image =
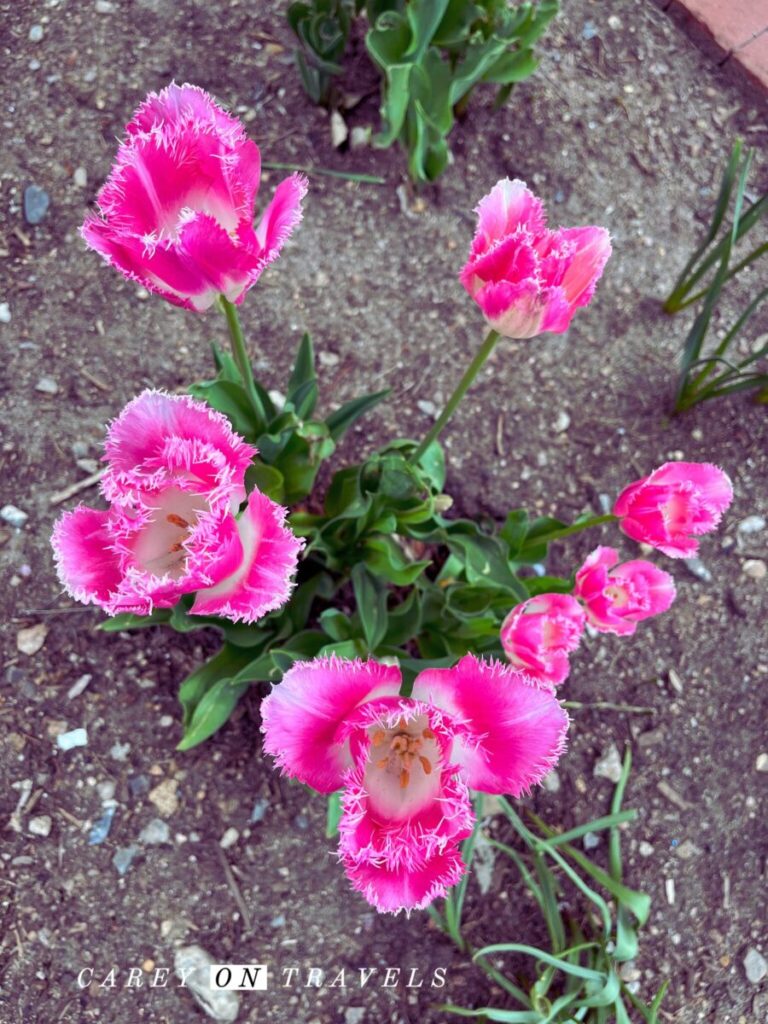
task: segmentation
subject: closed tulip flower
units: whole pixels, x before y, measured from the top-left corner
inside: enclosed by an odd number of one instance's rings
[[[609,234],[604,227],[586,227],[547,229],[543,204],[521,180],[502,179],[477,206],[478,224],[468,260],[460,275],[461,282],[480,307],[490,327],[506,338],[525,339],[547,332],[562,333],[567,330],[577,309],[588,305],[611,252]]]

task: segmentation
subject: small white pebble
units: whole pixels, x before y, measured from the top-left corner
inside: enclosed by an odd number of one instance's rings
[[[50,816],[46,815],[41,815],[30,819],[28,825],[28,830],[30,834],[45,838],[50,835],[52,824],[52,820]]]
[[[59,734],[56,738],[56,745],[60,750],[67,751],[77,747],[88,746],[88,737],[86,729],[79,728]]]
[[[665,893],[667,901],[670,906],[675,904],[675,882],[673,878],[669,878],[665,880]]]
[[[87,186],[87,173],[86,168],[82,166],[78,166],[73,173],[73,179],[74,183],[77,187],[84,188]]]
[[[222,849],[228,849],[236,844],[240,837],[239,832],[235,827],[231,827],[226,830],[221,839],[219,844]]]
[[[765,578],[768,573],[768,567],[763,559],[747,559],[743,564],[742,569],[743,573],[748,577],[755,580],[761,580]]]
[[[11,322],[12,316],[9,306],[8,302],[0,303],[0,323],[4,323],[6,324]]]

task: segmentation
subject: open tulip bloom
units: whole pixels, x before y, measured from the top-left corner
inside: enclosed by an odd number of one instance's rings
[[[177,305],[198,311],[206,310],[221,295],[238,305],[269,263],[275,259],[289,234],[301,219],[301,201],[306,191],[306,178],[296,173],[279,184],[260,221],[254,228],[255,199],[259,187],[261,162],[258,146],[246,137],[241,123],[224,112],[200,87],[171,84],[158,94],[150,93],[128,124],[109,178],[98,194],[99,215],[88,216],[81,231],[86,242],[127,277]]]
[[[146,390],[129,404],[108,429],[102,492],[110,504],[106,511],[80,505],[57,520],[52,540],[60,580],[69,594],[81,601],[99,605],[112,615],[123,612],[147,615],[155,608],[172,608],[185,593],[197,594],[190,614],[217,615],[236,621],[253,622],[287,602],[292,588],[291,580],[302,544],[284,524],[285,510],[254,489],[243,512],[236,515],[246,495],[243,477],[257,451],[235,434],[225,417],[189,397]]]
[[[451,669],[426,669],[417,676],[410,697],[400,697],[400,669],[373,661],[348,661],[333,657],[295,664],[262,704],[264,746],[285,773],[326,794],[343,788],[339,855],[353,887],[381,912],[424,908],[459,880],[466,869],[457,844],[471,833],[475,819],[468,790],[521,796],[554,767],[564,748],[569,718],[552,694],[513,669],[468,655]]]

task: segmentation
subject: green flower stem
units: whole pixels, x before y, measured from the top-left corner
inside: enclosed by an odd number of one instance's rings
[[[431,443],[435,441],[449,420],[485,362],[489,357],[500,337],[499,333],[492,329],[489,333],[465,372],[438,419],[413,454],[408,459],[412,462],[418,462]]]
[[[528,545],[524,544],[522,551],[527,546],[533,547],[541,545],[543,543],[547,544],[578,533],[584,530],[612,522],[618,521],[620,517],[610,514],[604,515],[594,516],[573,525],[554,530],[548,533],[535,536]]]
[[[245,341],[236,306],[221,294],[219,300],[227,320],[233,356],[241,377],[242,382],[251,404],[257,416],[261,416],[263,411],[256,390],[250,361],[246,349]]]

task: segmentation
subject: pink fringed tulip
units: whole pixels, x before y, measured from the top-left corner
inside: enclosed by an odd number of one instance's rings
[[[627,635],[634,633],[638,622],[668,610],[675,598],[675,586],[672,576],[646,560],[633,560],[618,565],[619,553],[613,548],[600,546],[591,553],[576,574],[574,594],[584,603],[588,623],[599,632]]]
[[[170,608],[185,594],[196,592],[191,614],[214,615],[251,623],[286,602],[292,589],[291,579],[302,544],[284,524],[285,510],[254,489],[242,513],[236,514],[245,497],[244,476],[256,450],[234,433],[225,417],[192,398],[147,390],[130,403],[108,429],[102,489],[111,506],[103,511],[80,505],[57,520],[52,538],[59,578],[69,594],[81,602],[98,604],[112,615],[123,612],[148,614],[155,608]]]
[[[512,610],[502,624],[500,635],[501,643],[510,662],[533,679],[546,686],[558,686],[567,678],[569,671],[568,655],[578,647],[584,631],[586,618],[584,611],[574,597],[566,594],[547,593],[530,598]]]
[[[698,463],[672,462],[663,465],[646,477],[629,485],[617,498],[613,512],[620,520],[620,527],[624,533],[636,541],[647,544],[674,558],[692,557],[697,553],[699,545],[695,537],[709,532],[716,527],[733,498],[732,485],[727,475],[715,465]]]
[[[567,330],[577,309],[589,303],[611,252],[609,233],[603,227],[583,227],[548,230],[542,202],[519,180],[502,179],[477,206],[478,225],[467,262],[460,275],[461,282],[480,307],[490,327],[503,336],[519,339],[530,338],[544,332],[562,333]]]
[[[427,669],[416,677],[411,698],[400,697],[400,669],[375,662],[346,661],[333,657],[295,664],[262,704],[264,747],[287,774],[326,794],[343,788],[339,854],[353,887],[381,912],[424,908],[459,880],[465,871],[458,844],[471,832],[474,820],[468,789],[520,796],[553,767],[564,748],[568,717],[551,693],[534,685],[514,669],[467,655],[452,669]]]
[[[306,191],[306,178],[295,174],[281,182],[258,225],[254,228],[255,200],[260,178],[260,154],[257,146],[246,137],[241,123],[224,112],[204,90],[194,86],[172,84],[158,94],[150,93],[126,128],[127,138],[119,146],[116,162],[98,197],[99,216],[89,215],[81,231],[86,242],[126,276],[173,303],[197,311],[206,310],[220,294],[238,305],[269,263],[276,258],[285,240],[301,219],[300,203]]]

